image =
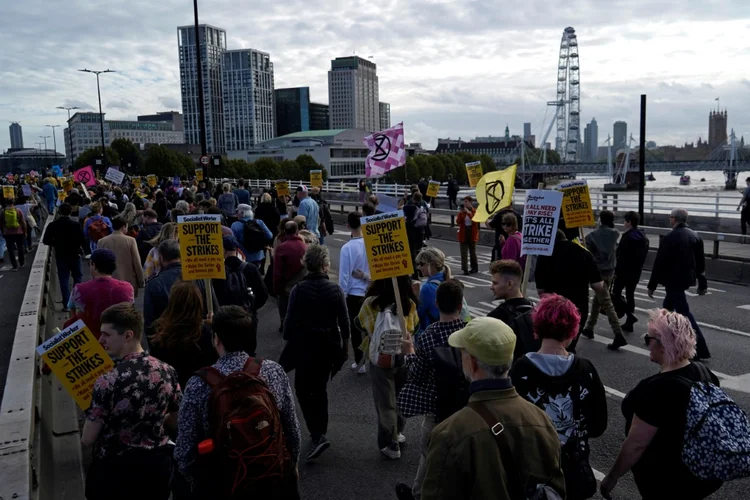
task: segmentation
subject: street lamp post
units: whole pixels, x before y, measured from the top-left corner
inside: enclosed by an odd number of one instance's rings
[[[71,107],[59,106],[55,108],[57,109],[67,110],[68,116],[69,143],[71,158],[69,167],[73,168],[72,167],[74,159],[73,148],[72,135],[72,131],[70,127],[70,118],[71,120],[70,111],[72,110],[81,109],[77,106]]]
[[[46,125],[46,127],[52,128],[53,134],[53,148],[55,156],[55,160],[56,158],[57,153],[56,148],[56,135],[55,128],[61,127],[58,125]]]
[[[46,158],[47,156],[47,161],[49,161],[48,157],[47,142],[47,138],[50,138],[50,136],[39,136],[39,138],[43,139],[44,149],[45,153],[44,154]]]
[[[97,88],[98,98],[100,117],[100,125],[102,145],[102,152],[103,156],[102,163],[102,171],[106,171],[107,167],[106,152],[106,147],[104,135],[104,120],[102,111],[99,75],[105,73],[112,73],[117,72],[109,69],[105,70],[96,70],[82,69],[78,71],[96,74],[97,84]]]
[[[194,8],[195,47],[196,52],[197,94],[198,99],[199,119],[201,155],[206,157],[207,153],[207,143],[205,125],[205,119],[204,96],[201,53],[200,34],[199,28],[198,7],[197,0],[193,0]],[[208,178],[208,167],[204,165],[204,178]]]

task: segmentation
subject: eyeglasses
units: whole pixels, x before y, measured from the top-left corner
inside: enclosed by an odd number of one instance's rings
[[[646,346],[649,347],[650,341],[653,340],[660,342],[660,339],[656,337],[645,334],[643,337],[644,341]]]

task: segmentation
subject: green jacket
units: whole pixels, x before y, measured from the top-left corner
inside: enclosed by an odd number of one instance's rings
[[[496,441],[484,419],[473,409],[465,407],[435,427],[430,437],[427,459],[427,468],[422,490],[422,500],[453,500],[460,499],[483,500],[511,500],[506,486],[507,480]],[[552,487],[565,498],[565,482],[561,467],[561,451],[558,435],[552,423],[544,412],[518,395],[514,387],[508,389],[479,391],[471,395],[469,402],[483,402],[504,426],[507,438],[523,482],[527,485],[545,484]]]

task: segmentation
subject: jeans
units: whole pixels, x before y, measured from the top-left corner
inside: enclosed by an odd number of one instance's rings
[[[22,267],[25,263],[25,256],[24,248],[25,234],[4,235],[6,241],[11,264],[14,269],[17,269],[19,262]],[[18,253],[18,263],[16,259],[16,250]]]
[[[586,324],[586,329],[593,331],[596,325],[600,311],[603,310],[608,319],[613,332],[617,336],[622,336],[622,329],[611,299],[610,290],[614,276],[612,275],[603,277],[606,289],[602,292],[595,292],[592,302],[590,315]]]
[[[322,234],[319,238],[319,243],[320,245],[324,245],[325,243],[325,236],[322,236]]]
[[[321,436],[327,434],[328,422],[328,409],[327,384],[331,374],[331,364],[326,356],[317,356],[313,355],[296,367],[295,384],[295,392],[309,432],[313,440],[317,441]]]
[[[346,303],[350,321],[351,343],[355,361],[358,365],[363,357],[363,353],[359,348],[362,342],[362,332],[355,324],[355,320],[358,315],[364,301],[365,297],[360,296],[346,295]]]
[[[399,411],[397,405],[397,396],[406,381],[407,376],[406,367],[386,369],[370,364],[369,372],[378,422],[378,448],[382,449],[396,443],[398,434],[402,432],[405,426],[406,420]]]
[[[5,238],[1,235],[0,236],[0,260],[4,259],[4,255],[6,251],[7,247]]]
[[[710,353],[707,344],[700,328],[696,322],[694,317],[690,311],[685,292],[682,288],[666,288],[666,295],[663,304],[663,308],[686,316],[689,320],[695,332],[697,343],[696,350],[698,358],[706,358],[710,357]]]
[[[70,291],[69,282],[72,274],[74,284],[78,284],[82,282],[82,267],[81,260],[79,256],[73,257],[56,257],[56,262],[61,294],[63,302],[63,308],[67,308],[70,296]]]
[[[625,290],[626,298],[626,313],[633,316],[635,309],[635,302],[634,293],[638,283],[638,281],[626,281],[625,279],[618,276],[615,280],[612,290],[612,294],[616,300],[621,300],[623,288]]]
[[[420,446],[420,458],[417,471],[412,488],[412,493],[415,499],[421,498],[421,491],[425,476],[427,456],[430,434],[436,425],[435,416],[430,414],[431,415],[424,415],[421,427]]]
[[[476,251],[476,247],[477,243],[473,241],[466,242],[460,242],[461,264],[462,270],[466,273],[469,269],[467,265],[467,253],[470,257],[471,271],[478,271],[478,263]]]

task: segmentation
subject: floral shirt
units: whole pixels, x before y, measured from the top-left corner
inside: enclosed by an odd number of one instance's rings
[[[143,269],[144,275],[144,279],[147,280],[153,276],[157,275],[161,270],[161,264],[159,255],[158,248],[155,247],[150,250],[147,256],[146,262],[144,264]]]
[[[178,427],[179,431],[174,453],[174,457],[181,473],[188,479],[193,479],[191,468],[197,458],[197,447],[199,443],[210,436],[208,402],[211,392],[210,386],[197,376],[193,376],[187,383],[179,414]],[[280,413],[282,427],[293,462],[297,464],[301,444],[300,427],[296,412],[295,401],[288,378],[283,368],[276,362],[264,359],[260,368],[259,378],[265,381],[273,395]],[[222,357],[212,366],[224,375],[242,370],[249,356],[243,352],[229,352]]]
[[[167,444],[168,438],[163,425],[166,416],[170,413],[178,411],[182,396],[176,371],[170,366],[149,355],[146,351],[126,356],[116,364],[114,369],[100,377],[95,384],[90,408],[86,412],[87,420],[104,424],[95,445],[94,458],[101,458],[120,455],[134,449],[153,449]]]

